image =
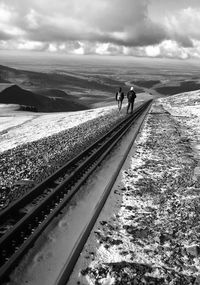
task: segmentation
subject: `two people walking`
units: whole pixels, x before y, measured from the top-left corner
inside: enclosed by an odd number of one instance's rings
[[[127,115],[129,112],[129,108],[131,111],[131,113],[133,113],[133,109],[134,103],[136,96],[136,94],[133,87],[131,87],[127,94],[128,103],[127,108]],[[122,103],[124,98],[124,93],[122,92],[122,88],[120,87],[118,92],[116,94],[116,100],[118,103],[118,107],[119,111],[120,111],[122,107]]]

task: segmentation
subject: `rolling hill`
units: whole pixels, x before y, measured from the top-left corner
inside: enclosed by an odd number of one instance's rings
[[[49,94],[49,92],[42,94],[38,91],[38,93],[23,89],[17,85],[13,85],[0,92],[0,103],[11,104],[17,104],[24,107],[24,106],[35,107],[31,109],[41,112],[57,112],[64,111],[62,112],[71,111],[75,111],[84,110],[88,109],[88,107],[76,101],[78,100],[72,96],[68,95],[64,92],[59,90],[52,90],[52,96],[44,96]]]
[[[97,76],[97,78],[85,76],[80,77],[75,75],[70,75],[60,71],[48,72],[49,73],[21,70],[1,65],[0,66],[0,80],[3,82],[10,82],[14,84],[22,86],[24,88],[31,88],[31,87],[43,89],[47,88],[51,88],[73,90],[77,90],[92,89],[101,91],[112,92],[119,87],[119,81],[112,79],[104,78],[104,80],[100,80]],[[125,85],[122,83],[122,87]]]

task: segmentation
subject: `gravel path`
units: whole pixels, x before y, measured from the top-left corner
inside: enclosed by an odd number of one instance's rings
[[[198,122],[198,118],[186,114],[179,116],[178,109],[184,106],[180,106],[170,114],[172,110],[171,105],[156,103],[148,116],[142,133],[136,144],[136,149],[131,161],[129,168],[123,170],[123,178],[121,182],[115,189],[113,194],[112,203],[107,205],[95,227],[77,265],[70,284],[95,284],[108,284],[112,285],[125,284],[152,284],[179,285],[200,284],[200,199],[199,192],[200,188],[199,157],[193,147],[198,142],[200,131],[198,126],[190,123]]]
[[[27,143],[7,151],[0,154],[0,164],[2,167],[1,171],[0,184],[1,190],[0,195],[0,208],[7,206],[10,202],[24,194],[29,189],[49,175],[51,174],[62,165],[79,153],[110,129],[115,124],[125,116],[125,112],[119,113],[116,109],[112,109],[108,115],[100,116],[98,118],[90,120],[84,123],[51,136],[33,142]]]

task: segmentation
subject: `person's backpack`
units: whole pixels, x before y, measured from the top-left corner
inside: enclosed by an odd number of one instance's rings
[[[129,91],[128,98],[131,102],[132,101],[136,98],[136,95],[134,91]]]
[[[122,92],[118,92],[117,95],[117,100],[122,100],[123,98]]]

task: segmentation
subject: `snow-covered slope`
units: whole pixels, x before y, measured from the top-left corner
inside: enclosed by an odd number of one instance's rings
[[[187,92],[164,98],[159,99],[158,102],[160,102],[166,110],[167,109],[173,115],[183,116],[190,117],[194,117],[198,119],[200,115],[200,90],[196,90],[198,91]]]
[[[0,153],[18,146],[25,143],[35,141],[39,139],[44,138],[68,129],[76,126],[80,124],[99,117],[101,116],[105,116],[112,112],[116,112],[117,108],[116,104],[98,108],[94,109],[80,111],[70,112],[44,113],[25,112],[17,111],[19,107],[18,105],[6,104],[0,104]],[[145,100],[152,99],[151,95],[144,93],[137,94],[136,104],[140,102]],[[123,103],[123,107],[127,105],[126,98]],[[117,119],[119,113],[115,113]],[[124,116],[126,111],[124,110]]]
[[[1,129],[0,136],[0,164],[1,168],[0,185],[1,189],[0,206],[4,206],[14,199],[19,196],[49,175],[73,157],[82,151],[108,131],[116,122],[120,120],[126,115],[126,111],[119,113],[116,106],[107,107],[83,111],[67,113],[37,114],[33,115],[29,113],[18,113],[13,111],[11,117],[1,116],[0,121],[5,127]]]
[[[83,111],[71,112],[47,113],[49,114],[41,113],[36,113],[20,112],[12,112],[10,115],[6,114],[0,116],[0,152],[2,152],[20,145],[24,143],[35,141],[39,139],[47,137],[65,130],[76,126],[87,121],[109,113],[117,107],[115,106],[107,107]]]

